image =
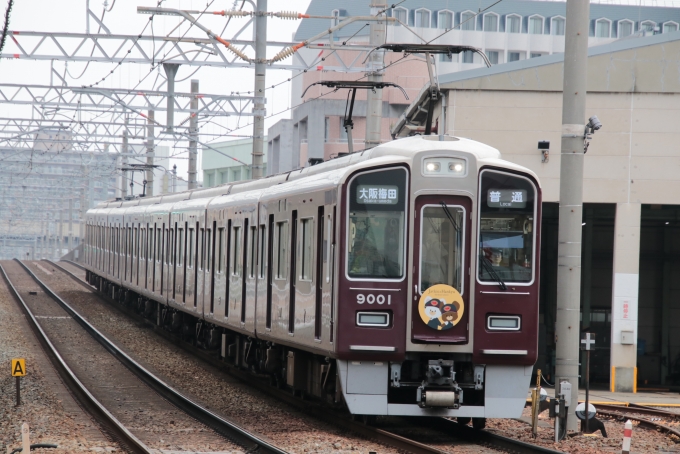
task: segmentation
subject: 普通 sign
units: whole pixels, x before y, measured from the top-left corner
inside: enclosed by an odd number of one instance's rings
[[[517,189],[489,189],[487,197],[487,204],[489,207],[508,208],[525,208],[527,200],[527,190]]]

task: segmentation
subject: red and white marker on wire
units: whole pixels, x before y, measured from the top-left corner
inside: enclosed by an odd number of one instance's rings
[[[629,454],[630,452],[632,433],[632,423],[629,419],[624,426],[624,434],[622,450],[622,454]]]

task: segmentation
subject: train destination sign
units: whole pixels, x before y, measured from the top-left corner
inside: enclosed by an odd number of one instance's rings
[[[356,199],[358,203],[367,204],[382,204],[393,205],[398,203],[398,187],[390,185],[358,185],[357,188]]]
[[[519,189],[489,189],[487,197],[487,204],[489,207],[510,208],[525,208],[527,200],[527,190]]]

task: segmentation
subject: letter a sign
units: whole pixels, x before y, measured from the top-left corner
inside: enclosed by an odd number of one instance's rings
[[[15,358],[11,360],[11,364],[12,376],[19,377],[25,376],[26,372],[25,359],[21,358]]]

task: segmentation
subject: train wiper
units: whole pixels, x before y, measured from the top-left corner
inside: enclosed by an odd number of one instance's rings
[[[440,203],[444,212],[456,231],[456,232],[460,233],[460,229],[456,222],[455,221],[446,204],[442,201],[440,201]]]
[[[480,261],[485,271],[492,277],[496,280],[499,286],[503,290],[507,290],[507,286],[502,279],[496,272],[493,268],[490,260],[481,253],[480,254]]]

